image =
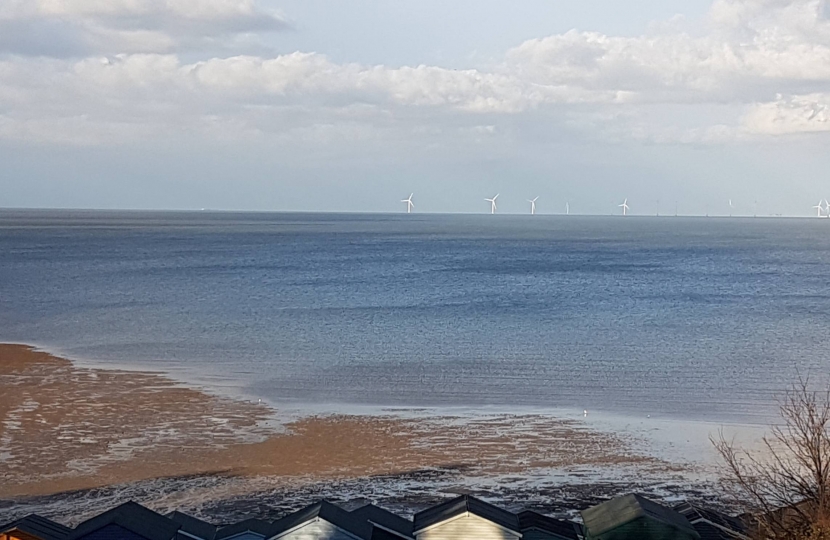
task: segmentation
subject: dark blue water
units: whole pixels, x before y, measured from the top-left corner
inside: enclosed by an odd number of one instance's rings
[[[398,215],[359,215],[1,211],[0,216],[0,340],[38,343],[83,359],[161,369],[187,379],[240,389],[278,402],[527,406],[583,408],[694,419],[748,421],[766,419],[775,406],[771,399],[800,372],[822,378],[830,365],[830,220]]]

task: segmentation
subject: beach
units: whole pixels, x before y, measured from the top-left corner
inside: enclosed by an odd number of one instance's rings
[[[602,477],[604,471],[617,471],[610,479],[624,480],[626,470],[633,477],[680,480],[689,464],[671,463],[646,452],[644,443],[623,435],[593,429],[574,419],[559,419],[537,414],[484,414],[465,417],[423,415],[415,411],[393,411],[373,415],[319,414],[280,421],[279,411],[262,403],[228,398],[183,385],[162,374],[81,367],[70,361],[23,345],[0,345],[0,377],[4,391],[0,396],[0,474],[4,479],[1,497],[9,509],[37,506],[35,500],[58,509],[63,496],[91,490],[117,499],[132,494],[152,498],[160,493],[176,493],[176,504],[194,510],[266,490],[299,504],[301,497],[284,497],[287,490],[312,495],[325,483],[329,496],[343,498],[376,495],[379,484],[402,505],[408,491],[400,485],[418,483],[420,492],[439,496],[443,489],[475,490],[477,485],[501,486],[505,491],[536,489],[536,498],[542,498],[542,486],[561,483],[567,474]],[[120,485],[117,496],[106,489]]]

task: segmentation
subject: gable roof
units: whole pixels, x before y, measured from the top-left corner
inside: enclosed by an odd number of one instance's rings
[[[32,514],[6,524],[0,527],[0,534],[17,530],[43,540],[64,540],[70,532],[70,528],[35,514]]]
[[[746,536],[747,532],[746,524],[739,518],[730,516],[724,513],[715,510],[703,508],[688,502],[684,502],[673,507],[675,511],[685,516],[688,520],[703,537],[705,536],[701,531],[702,527],[698,527],[698,524],[707,524],[722,530],[732,538]]]
[[[274,522],[270,532],[270,538],[276,537],[317,518],[324,520],[341,529],[361,539],[370,540],[372,533],[372,525],[367,521],[356,516],[325,500],[306,507],[298,511],[288,515]]]
[[[472,514],[492,522],[506,529],[520,533],[519,519],[517,515],[495,506],[469,495],[462,495],[444,503],[434,506],[416,514],[414,518],[413,533],[416,533],[436,524],[467,513]]]
[[[631,494],[615,498],[585,510],[581,511],[585,527],[592,536],[599,535],[617,528],[634,520],[644,517],[654,520],[674,528],[694,538],[699,538],[699,534],[682,514],[639,495]]]
[[[572,540],[579,540],[582,531],[580,525],[574,522],[566,520],[552,518],[526,509],[518,514],[520,526],[522,533],[531,529],[535,529],[558,536],[559,537]]]
[[[215,534],[214,539],[219,540],[247,532],[252,532],[267,538],[274,535],[272,533],[273,526],[268,522],[257,519],[251,518],[236,523],[219,528]]]
[[[702,540],[740,540],[748,538],[747,536],[718,527],[707,521],[700,521],[693,524],[693,526],[700,536]]]
[[[350,514],[358,519],[370,522],[377,527],[388,530],[407,537],[411,537],[413,529],[413,522],[397,515],[373,504],[367,504],[351,511]]]
[[[117,525],[149,540],[172,540],[179,528],[179,524],[137,503],[130,501],[81,523],[68,535],[67,540],[75,540],[112,524]]]
[[[180,512],[174,511],[165,516],[174,522],[179,524],[180,528],[179,532],[183,532],[199,538],[203,540],[214,540],[217,529],[217,527],[202,520]]]

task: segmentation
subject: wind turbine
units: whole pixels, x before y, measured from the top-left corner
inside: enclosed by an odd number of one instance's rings
[[[824,209],[823,205],[823,201],[819,200],[821,201],[818,204],[818,205],[811,207],[817,209],[817,217],[822,217],[822,213]]]
[[[825,209],[827,213],[827,215],[826,217],[830,218],[830,204],[826,198],[824,201],[825,205]]]
[[[622,204],[618,205],[620,207],[623,209],[623,216],[626,216],[629,208],[627,204],[627,197]]]
[[[539,197],[538,196],[531,200],[530,199],[526,200],[531,203],[531,215],[534,215],[535,213],[536,205],[536,201],[537,201]]]
[[[566,202],[566,215],[569,215],[570,211],[569,202]]]
[[[399,201],[407,204],[407,213],[411,213],[412,208],[414,208],[414,203],[412,202],[412,198],[414,194],[415,193],[411,193],[409,197],[406,199]]]
[[[491,203],[491,214],[495,214],[495,213],[497,209],[496,200],[500,194],[496,194],[493,198],[487,198],[483,199]]]
[[[730,212],[729,216],[732,217],[732,212],[734,208],[733,202],[732,199],[729,199],[728,202],[730,210]]]

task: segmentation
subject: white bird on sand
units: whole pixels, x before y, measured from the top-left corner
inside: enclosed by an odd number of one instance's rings
[[[536,201],[537,201],[539,197],[537,195],[537,197],[531,200],[530,199],[526,200],[531,203],[531,215],[534,215],[535,213],[536,205]]]
[[[495,213],[497,209],[496,200],[500,194],[496,194],[493,198],[487,198],[483,199],[491,203],[491,214],[495,214]]]
[[[587,417],[588,413],[587,409],[586,408],[583,412],[584,417]]]

